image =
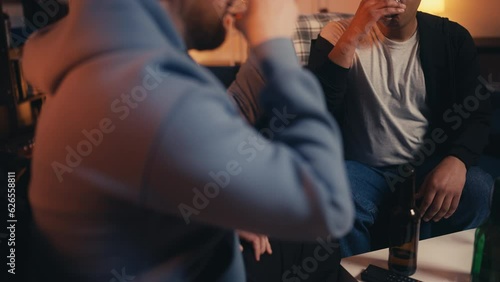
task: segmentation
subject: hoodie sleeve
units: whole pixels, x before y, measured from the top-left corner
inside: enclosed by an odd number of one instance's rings
[[[238,106],[241,112],[250,124],[256,124],[258,119],[262,116],[261,108],[259,102],[259,98],[262,90],[265,84],[264,78],[257,59],[254,54],[250,54],[246,62],[242,65],[237,74],[235,80],[228,89],[228,93],[234,100]]]
[[[340,133],[337,125],[326,109],[323,94],[319,85],[312,75],[300,67],[293,49],[288,40],[276,39],[265,43],[253,50],[267,82],[260,96],[263,111],[269,119],[268,127],[257,131],[250,127],[242,118],[230,98],[218,89],[196,84],[187,77],[177,83],[185,85],[185,93],[175,106],[176,110],[166,117],[148,165],[143,204],[147,206],[183,218],[187,225],[192,222],[212,224],[230,229],[243,229],[285,239],[310,240],[331,234],[336,237],[344,236],[352,227],[354,211],[345,167]]]

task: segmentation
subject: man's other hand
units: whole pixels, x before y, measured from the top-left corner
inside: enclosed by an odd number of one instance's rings
[[[446,219],[452,216],[458,207],[463,189],[465,185],[467,169],[464,163],[459,159],[452,156],[448,156],[432,171],[426,177],[417,195],[417,199],[423,199],[420,208],[421,215],[426,222],[431,220],[437,222],[444,218]]]
[[[255,259],[260,262],[260,256],[267,252],[268,254],[272,254],[272,251],[271,246],[269,240],[267,236],[253,233],[240,230],[237,230],[237,234],[239,235],[240,239],[247,241],[253,245],[255,255]],[[244,248],[240,245],[241,251]]]

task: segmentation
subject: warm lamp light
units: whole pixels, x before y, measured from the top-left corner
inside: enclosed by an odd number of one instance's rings
[[[445,11],[445,0],[422,0],[421,4],[420,5],[419,10],[424,12],[431,13],[441,13]]]

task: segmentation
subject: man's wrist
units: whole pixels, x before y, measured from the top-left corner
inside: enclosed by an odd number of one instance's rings
[[[348,28],[343,35],[342,41],[346,42],[345,43],[350,45],[356,48],[363,37],[365,33],[365,31],[357,29],[358,28]]]
[[[459,158],[453,155],[448,155],[450,156],[445,157],[445,160],[449,161],[456,165],[461,167],[466,170],[467,170],[467,166],[466,163]]]
[[[359,36],[354,34],[344,33],[339,40],[333,49],[329,54],[328,57],[330,61],[344,68],[348,69],[352,66],[352,62],[354,58],[355,52],[359,42]]]

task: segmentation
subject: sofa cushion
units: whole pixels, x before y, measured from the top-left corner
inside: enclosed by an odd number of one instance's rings
[[[312,40],[317,38],[322,28],[329,22],[334,21],[340,20],[351,17],[353,16],[351,14],[339,13],[335,13],[321,13],[306,15],[300,15],[296,24],[296,29],[292,39],[296,53],[300,62],[303,66],[307,65],[309,58],[310,49]]]

